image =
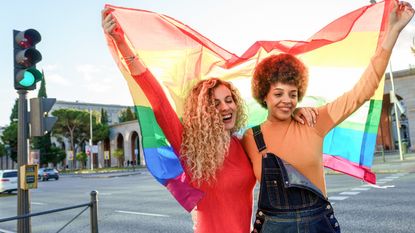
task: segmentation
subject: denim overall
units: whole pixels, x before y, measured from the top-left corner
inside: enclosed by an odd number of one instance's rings
[[[253,233],[268,233],[272,232],[283,233],[340,233],[340,227],[334,215],[332,206],[317,187],[313,185],[310,181],[293,167],[272,153],[265,153],[262,158],[262,172],[258,204]],[[260,127],[260,126],[253,127],[254,138],[259,152],[264,151],[266,147]]]

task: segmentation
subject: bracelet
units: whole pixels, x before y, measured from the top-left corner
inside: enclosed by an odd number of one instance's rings
[[[125,58],[123,58],[125,61],[127,65],[129,65],[135,60],[139,58],[135,55],[133,55]]]

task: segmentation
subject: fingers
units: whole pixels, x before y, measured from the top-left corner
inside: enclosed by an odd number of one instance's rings
[[[316,121],[316,118],[318,111],[312,108],[298,108],[293,114],[293,118],[297,121],[302,124],[306,124],[311,127],[313,127]],[[317,111],[317,114],[316,113]]]
[[[315,112],[313,108],[309,108],[309,112],[311,116],[312,127],[313,126],[316,124],[317,114],[318,116],[318,110],[317,113]]]
[[[104,19],[102,23],[102,25],[104,29],[105,32],[109,34],[113,34],[115,30],[114,30],[117,26],[116,20],[115,20],[111,14],[108,14]]]
[[[313,107],[305,107],[307,108],[303,108],[300,110],[298,115],[300,115],[301,113],[303,120],[304,118],[308,126],[313,127],[316,123],[317,118],[318,114],[318,109]]]
[[[407,10],[411,12],[414,12],[414,9],[413,9],[411,4],[409,2],[401,1],[403,2],[399,2],[398,12],[399,11],[405,11]]]
[[[114,29],[116,26],[116,22],[114,18],[110,13],[114,10],[109,8],[105,8],[101,11],[102,21],[102,27],[103,27],[105,32],[109,34],[112,34]]]
[[[308,126],[313,127],[314,125],[315,115],[313,111],[309,108],[305,108],[305,113],[304,115],[306,122]]]
[[[314,125],[316,123],[317,117],[319,114],[318,108],[312,107],[310,109],[313,115],[313,119]]]
[[[296,114],[293,116],[296,121],[302,124],[304,124],[304,120],[301,118],[301,114]]]
[[[110,13],[114,10],[110,8],[104,8],[101,12],[102,20],[104,20],[109,14],[110,16]]]

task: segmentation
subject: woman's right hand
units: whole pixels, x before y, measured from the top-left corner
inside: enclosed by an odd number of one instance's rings
[[[404,1],[396,2],[394,0],[394,7],[389,17],[389,26],[392,28],[389,30],[396,30],[398,33],[401,32],[404,27],[409,23],[412,18],[414,14],[414,10],[411,5],[410,3]]]
[[[116,43],[123,42],[124,40],[124,34],[121,28],[119,27],[118,23],[111,13],[112,9],[108,8],[104,8],[101,12],[102,20],[102,25],[104,32],[112,38]]]

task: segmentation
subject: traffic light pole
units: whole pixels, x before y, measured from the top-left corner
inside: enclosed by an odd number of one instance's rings
[[[17,92],[19,96],[18,104],[18,144],[17,159],[19,171],[21,166],[26,165],[28,162],[27,144],[28,134],[28,111],[26,95],[28,90],[18,90]],[[22,189],[20,179],[22,174],[18,171],[18,205],[17,212],[18,216],[26,215],[30,213],[30,195],[29,190]],[[17,226],[17,233],[31,233],[31,218],[25,218],[23,219],[18,219]]]

